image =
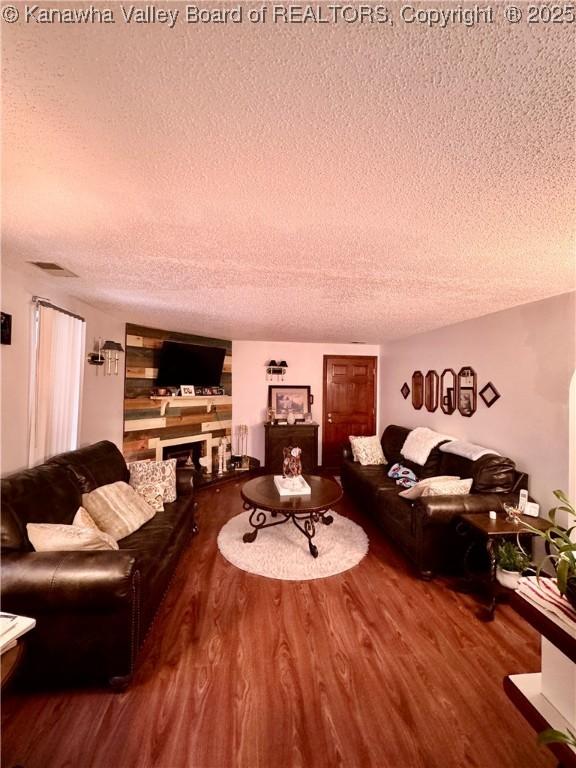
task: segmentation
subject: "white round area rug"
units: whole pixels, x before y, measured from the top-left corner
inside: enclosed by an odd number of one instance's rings
[[[367,553],[369,544],[368,537],[360,526],[335,512],[329,511],[334,523],[326,525],[321,522],[315,524],[316,532],[313,542],[318,549],[318,557],[314,558],[309,551],[308,540],[290,520],[282,524],[259,530],[255,542],[245,543],[242,536],[253,529],[249,522],[249,512],[244,512],[232,518],[220,530],[217,541],[220,552],[230,563],[247,572],[271,578],[286,580],[308,580],[328,577],[345,571],[358,564]]]

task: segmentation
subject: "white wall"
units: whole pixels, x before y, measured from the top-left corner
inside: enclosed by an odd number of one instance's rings
[[[545,511],[555,503],[552,490],[569,488],[569,388],[575,365],[575,293],[569,293],[443,328],[382,346],[380,366],[380,429],[391,423],[409,427],[425,426],[493,448],[515,460],[517,467],[530,474],[530,491]],[[478,375],[478,391],[490,380],[502,397],[489,410],[479,397],[476,413],[470,419],[457,413],[447,416],[439,409],[433,413],[412,409],[410,397],[405,401],[399,391],[405,381],[411,386],[412,371],[434,369],[440,375],[444,368],[451,367],[457,372],[464,364],[473,367]]]
[[[2,311],[12,314],[12,344],[1,346],[1,470],[3,475],[27,466],[28,448],[28,400],[30,369],[31,300],[33,295],[40,295],[86,319],[86,352],[92,351],[94,337],[99,336],[124,343],[125,323],[66,294],[66,278],[46,278],[33,267],[24,267],[22,271],[5,267],[2,271]],[[84,379],[80,428],[80,446],[108,438],[122,448],[123,421],[124,359],[121,355],[119,376],[104,376],[100,368],[86,364],[84,371]]]
[[[257,458],[264,463],[264,423],[266,415],[269,382],[266,379],[265,364],[271,359],[288,361],[288,369],[283,384],[292,385],[310,385],[314,400],[312,408],[313,419],[320,424],[319,437],[319,458],[321,462],[322,432],[323,384],[323,355],[379,356],[379,345],[332,344],[260,341],[233,341],[232,363],[233,367],[233,425],[244,424],[249,426],[248,445],[248,454]]]

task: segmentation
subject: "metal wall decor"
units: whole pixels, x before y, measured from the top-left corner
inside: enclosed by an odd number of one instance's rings
[[[443,414],[450,415],[457,409],[462,416],[470,417],[477,411],[477,374],[471,366],[463,366],[456,375],[453,368],[445,368],[440,376],[432,369],[428,370],[425,377],[420,370],[413,372],[411,381],[412,385],[411,391],[407,381],[402,386],[400,391],[405,400],[412,393],[412,405],[414,409],[420,410],[424,404],[429,413],[436,411],[439,404]],[[485,405],[490,408],[502,397],[492,382],[488,382],[479,393]]]
[[[477,379],[475,371],[469,365],[461,368],[458,374],[457,387],[457,406],[461,416],[470,417],[475,413],[477,406]]]
[[[429,370],[425,377],[425,403],[426,409],[430,412],[435,412],[438,406],[439,390],[439,378],[437,372],[434,370]]]
[[[424,403],[424,377],[421,371],[415,371],[412,376],[412,404],[414,409],[419,410],[421,409]]]
[[[488,382],[482,389],[479,393],[486,406],[490,408],[501,396],[492,383],[493,382]]]

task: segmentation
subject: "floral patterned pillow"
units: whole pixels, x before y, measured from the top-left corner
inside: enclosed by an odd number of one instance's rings
[[[167,488],[166,482],[149,483],[140,483],[135,489],[138,494],[156,511],[164,511],[164,498]]]
[[[130,475],[129,484],[137,491],[142,484],[155,484],[160,483],[164,484],[163,502],[169,503],[175,501],[177,497],[176,486],[176,458],[164,461],[139,461],[128,464]]]
[[[349,436],[351,446],[354,459],[364,466],[371,465],[383,465],[387,463],[378,437],[375,435],[373,436]]]

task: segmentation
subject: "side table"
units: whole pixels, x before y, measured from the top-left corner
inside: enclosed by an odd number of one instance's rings
[[[501,592],[496,577],[496,552],[495,543],[499,540],[514,539],[519,536],[523,539],[530,540],[535,534],[521,524],[526,523],[539,530],[544,531],[551,526],[550,522],[541,518],[536,518],[523,515],[518,515],[518,522],[508,521],[505,514],[499,512],[496,519],[491,519],[487,513],[468,513],[458,516],[456,530],[459,535],[472,537],[472,543],[468,546],[464,559],[464,568],[469,573],[467,566],[471,550],[479,544],[483,545],[488,556],[489,564],[488,576],[489,602],[487,613],[483,618],[488,621],[493,620],[498,596]]]

